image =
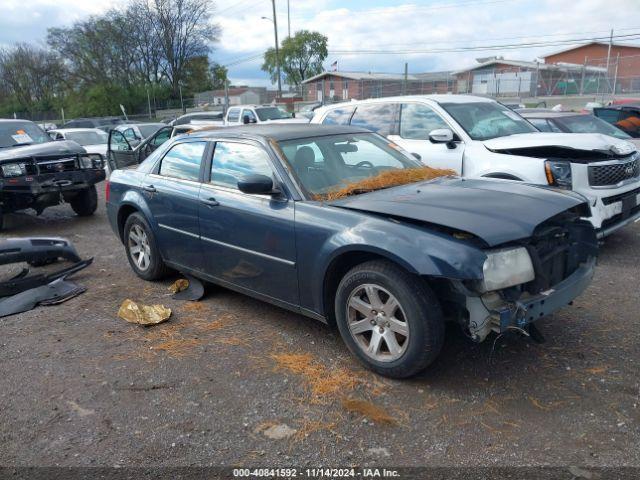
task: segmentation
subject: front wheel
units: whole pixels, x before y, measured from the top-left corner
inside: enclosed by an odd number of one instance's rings
[[[98,197],[95,185],[93,185],[88,188],[84,189],[79,192],[70,200],[70,204],[74,212],[79,216],[90,216],[96,211],[98,204]]]
[[[344,277],[338,287],[335,302],[336,319],[342,337],[350,350],[370,369],[382,375],[394,378],[404,378],[414,375],[427,367],[439,354],[444,338],[444,325],[440,305],[432,291],[425,282],[388,261],[377,260],[364,263],[353,268]]]
[[[127,218],[124,228],[124,240],[127,257],[131,267],[138,276],[146,280],[157,280],[163,278],[168,274],[169,270],[162,259],[151,228],[145,218],[139,213],[133,213]]]

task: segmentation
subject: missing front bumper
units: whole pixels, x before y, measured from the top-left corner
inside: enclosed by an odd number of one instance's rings
[[[503,300],[496,292],[489,297],[467,297],[467,309],[469,313],[469,330],[473,340],[482,341],[492,331],[501,333],[513,328],[524,329],[527,325],[553,313],[564,306],[568,305],[586,289],[590,283],[594,274],[596,259],[592,257],[568,277],[550,289],[537,295],[519,299],[513,302]]]

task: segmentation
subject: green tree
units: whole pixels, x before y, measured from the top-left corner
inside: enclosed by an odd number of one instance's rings
[[[228,69],[220,64],[214,62],[210,68],[213,86],[211,87],[216,90],[224,89],[228,76]]]
[[[323,71],[322,63],[328,56],[327,46],[328,38],[320,33],[306,30],[302,30],[295,33],[295,35],[282,41],[279,53],[281,71],[284,77],[284,82],[290,85],[298,87],[303,80]],[[268,72],[273,82],[277,83],[277,68],[275,48],[270,48],[265,52],[262,70]]]
[[[190,59],[185,65],[185,76],[184,95],[192,95],[196,93],[213,89],[213,84],[212,73],[210,69],[209,60],[207,56],[198,56]]]

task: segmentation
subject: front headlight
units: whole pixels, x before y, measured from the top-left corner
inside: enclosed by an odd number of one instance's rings
[[[4,177],[16,177],[25,175],[26,173],[25,165],[21,163],[8,163],[10,164],[5,164],[1,166],[2,172]]]
[[[89,169],[92,168],[101,168],[104,166],[103,163],[102,155],[98,154],[89,154],[80,157],[80,167]]]
[[[531,258],[525,247],[517,247],[490,251],[486,252],[487,258],[483,266],[483,279],[480,286],[483,292],[498,290],[512,286],[526,283],[534,280],[535,274]]]
[[[545,172],[548,184],[557,187],[571,189],[572,187],[572,182],[571,163],[567,161],[555,161],[549,160],[545,162]]]

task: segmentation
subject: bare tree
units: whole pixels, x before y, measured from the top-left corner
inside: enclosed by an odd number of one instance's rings
[[[153,0],[154,9],[157,16],[158,32],[162,47],[163,59],[163,72],[170,83],[174,97],[178,95],[180,85],[185,75],[187,62],[194,57],[207,56],[211,50],[213,43],[219,39],[220,27],[210,22],[213,12],[213,3],[208,0]]]

